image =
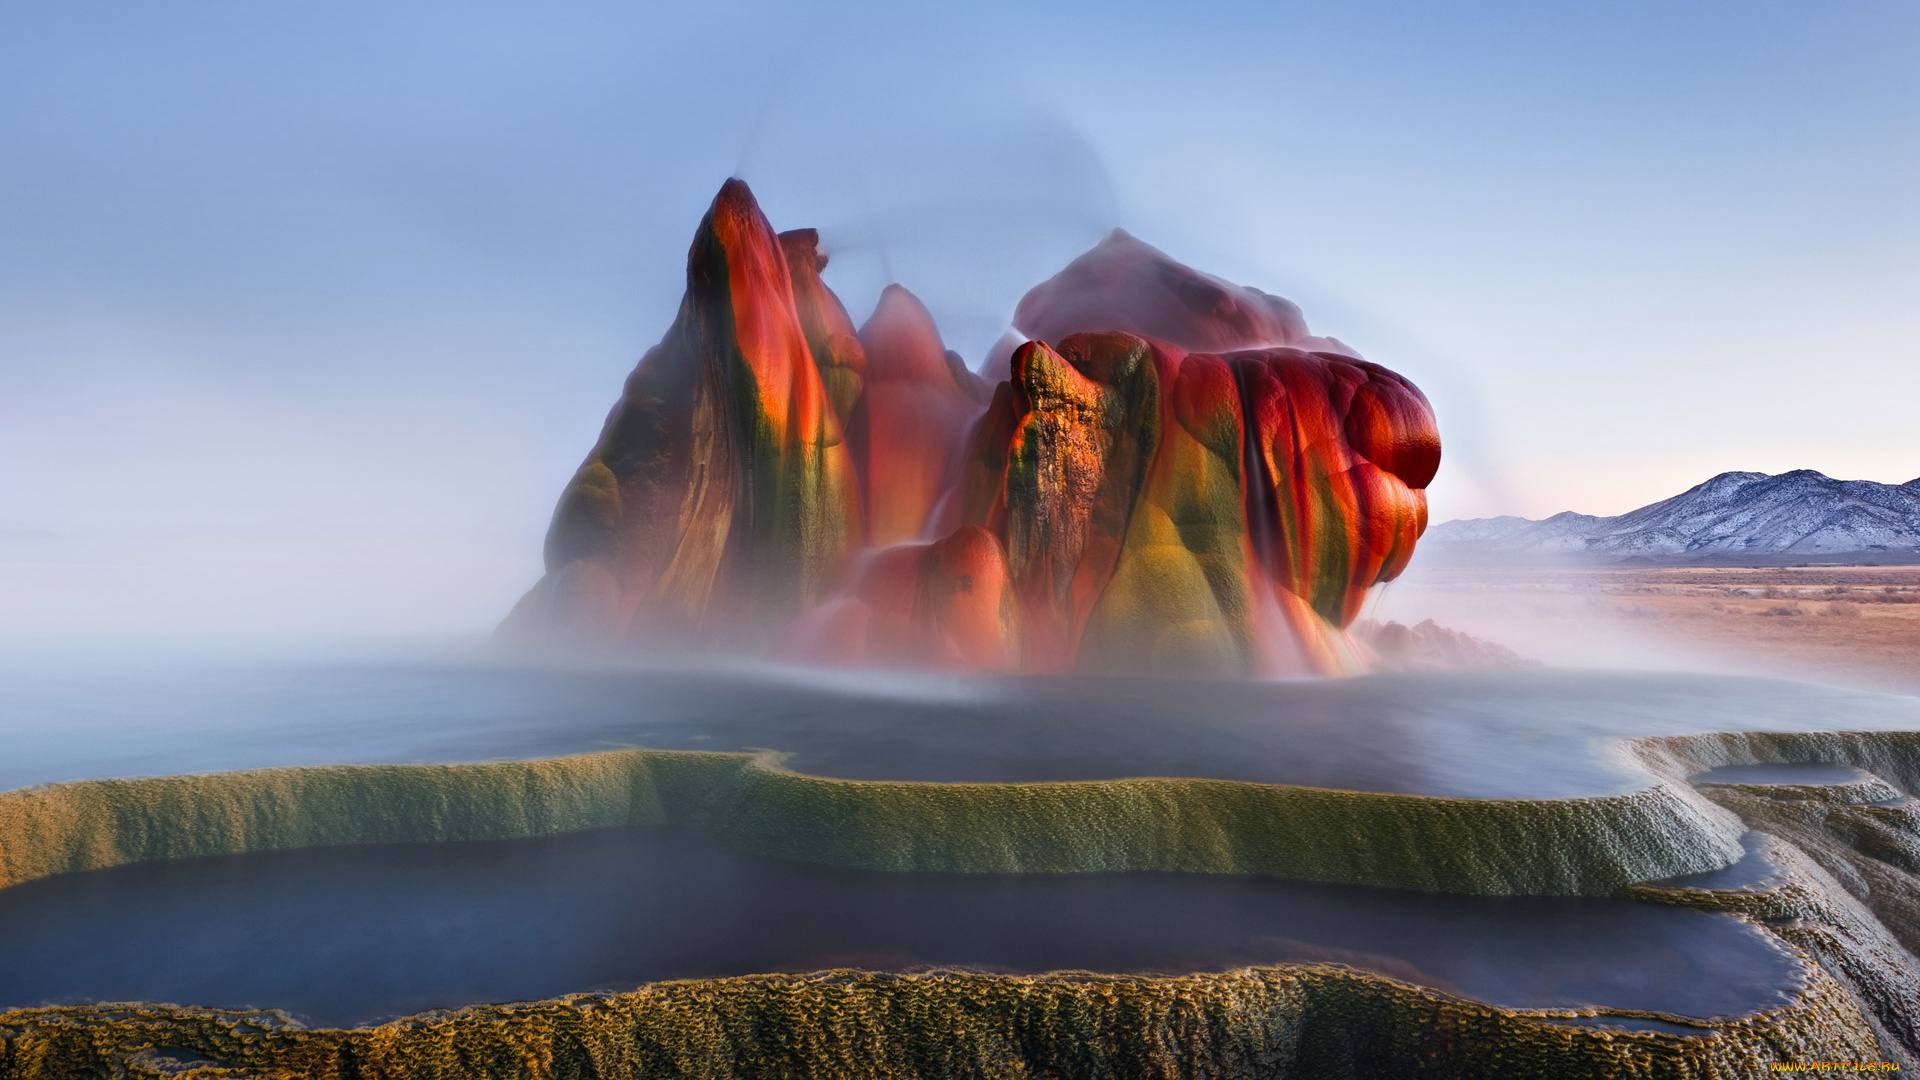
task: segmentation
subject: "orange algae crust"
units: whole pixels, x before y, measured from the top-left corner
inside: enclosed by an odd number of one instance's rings
[[[1221,675],[1343,674],[1359,669],[1358,655],[1342,630],[1356,617],[1368,590],[1402,572],[1426,523],[1425,487],[1439,464],[1439,443],[1430,408],[1416,388],[1383,368],[1343,356],[1278,349],[1191,355],[1172,345],[1119,331],[1024,343],[1011,354],[1010,374],[974,427],[936,527],[980,528],[1001,541],[1015,601],[1010,651],[1023,671],[1161,671]],[[846,662],[903,662],[865,623],[809,625],[791,655]],[[858,579],[828,603],[902,608],[923,583],[903,576],[892,579],[893,601],[878,601],[874,579]],[[915,637],[940,636],[942,613],[921,607]]]
[[[889,285],[859,335],[869,361],[864,393],[855,408],[850,437],[862,483],[868,544],[885,545],[918,539],[950,481],[963,435],[985,404],[979,384],[964,366],[951,364],[932,316],[918,298],[899,285]]]
[[[904,543],[861,554],[843,590],[796,621],[773,651],[775,656],[850,664],[875,664],[937,670],[988,671],[1009,670],[1017,665],[1019,638],[1004,548],[996,537],[979,526],[962,526],[940,540],[927,543]]]
[[[676,322],[636,367],[594,447],[561,494],[547,535],[545,575],[500,625],[506,638],[592,647],[642,641],[695,650],[715,643],[835,664],[1058,672],[1123,670],[1234,675],[1355,674],[1366,655],[1346,635],[1369,589],[1400,574],[1426,524],[1425,490],[1440,462],[1433,409],[1413,384],[1332,339],[1313,336],[1290,302],[1192,270],[1119,231],[1021,300],[1015,321],[1031,339],[1005,341],[1005,377],[990,385],[944,344],[929,308],[903,286],[890,284],[858,330],[821,275],[828,262],[813,229],[774,233],[744,183],[729,180],[714,201],[689,250],[686,291]],[[977,577],[955,561],[987,569],[987,594],[956,599]],[[906,542],[935,546],[919,557],[889,553]]]
[[[702,221],[688,255],[686,293],[673,326],[633,371],[597,442],[557,505],[546,543],[546,574],[502,624],[508,636],[602,641],[641,638],[701,639],[720,630],[764,637],[823,594],[860,532],[857,482],[837,409],[856,391],[866,362],[837,303],[818,281],[817,257],[805,237],[777,238],[744,183],[729,180]],[[803,270],[796,297],[793,265]]]
[[[1773,1060],[1868,1059],[1875,1047],[1857,1010],[1833,981],[1815,976],[1793,1003],[1765,1013],[1715,1022],[1694,1034],[1602,1028],[1585,1022],[1607,1014],[1576,1010],[1514,1011],[1476,1004],[1340,965],[1304,965],[1171,977],[1056,974],[1013,976],[947,971],[894,975],[847,970],[651,984],[636,990],[423,1014],[372,1027],[308,1031],[281,1014],[142,1005],[42,1008],[0,1014],[0,1075],[21,1080],[76,1076],[443,1078],[638,1077],[741,1078],[812,1076],[867,1078],[1471,1076],[1576,1077],[1695,1077],[1760,1075]]]
[[[817,230],[799,229],[780,233],[778,238],[787,260],[796,309],[823,386],[843,429],[851,418],[853,406],[862,393],[867,367],[866,352],[842,303],[820,277],[829,260],[820,250]]]

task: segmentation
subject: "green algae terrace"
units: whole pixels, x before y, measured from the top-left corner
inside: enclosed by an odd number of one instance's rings
[[[1310,953],[1238,954],[1287,974],[1273,1021],[1304,1046],[1332,1036],[1321,994],[1376,1017],[1338,1020],[1346,1045],[1370,1023],[1409,1024],[1414,1015],[1499,1018],[1486,1042],[1553,1061],[1672,1062],[1759,1061],[1766,1046],[1863,1051],[1901,1046],[1899,1012],[1915,994],[1909,956],[1793,847],[1765,846],[1768,871],[1736,886],[1699,884],[1755,855],[1748,815],[1687,778],[1723,767],[1787,761],[1863,768],[1877,780],[1832,797],[1836,805],[1920,787],[1920,720],[1912,700],[1781,683],[1660,675],[1533,673],[1260,683],[838,677],[772,669],[676,671],[449,667],[267,670],[245,685],[224,677],[176,676],[172,698],[111,681],[39,700],[130,702],[117,725],[96,715],[5,763],[24,782],[169,770],[169,762],[273,767],[210,774],[74,780],[0,793],[0,874],[12,885],[87,870],[342,845],[521,840],[610,829],[689,837],[742,858],[908,875],[1206,874],[1403,890],[1461,898],[1634,896],[1585,904],[1694,907],[1794,959],[1777,1005],[1710,1019],[1615,1004],[1529,1011],[1417,984],[1406,992],[1381,957],[1320,975]],[[252,1021],[214,1013],[148,1012],[145,1020],[76,1007],[3,1016],[14,1058],[45,1040],[115,1038],[147,1023],[208,1048]],[[837,983],[708,981],[718,999],[739,1004],[769,992],[812,1018],[843,986],[872,1002],[946,990],[859,973]],[[553,1025],[604,1006],[556,1001],[543,1009],[446,1020],[449,1039],[529,1038],[556,1054]],[[263,1035],[260,1063],[286,1051],[362,1054],[356,1038]],[[1087,984],[1007,973],[994,993],[1073,997]],[[645,989],[606,1007],[641,1028],[675,1012]],[[1225,985],[1196,972],[1120,984],[1150,998],[1176,983],[1203,998]],[[32,726],[34,688],[12,685],[8,724]],[[1112,1016],[1102,1039],[1145,1037]]]
[[[1451,892],[1602,895],[1625,884],[1709,870],[1738,860],[1741,824],[1694,793],[1681,775],[1658,775],[1625,751],[1620,737],[1748,727],[1920,727],[1912,699],[1725,678],[1537,673],[1256,683],[836,677],[760,668],[702,672],[370,668],[279,672],[226,706],[189,680],[178,704],[146,698],[147,724],[125,723],[113,740],[24,747],[8,761],[15,779],[54,779],[62,769],[102,776],[251,752],[259,764],[286,765],[328,753],[428,757],[436,740],[452,761],[611,745],[660,747],[458,767],[332,767],[67,785],[6,796],[0,811],[11,823],[0,869],[10,881],[153,858],[361,842],[507,838],[627,824],[693,824],[748,850],[865,869],[1015,873],[1135,869],[1235,873]],[[157,728],[164,750],[140,745]]]

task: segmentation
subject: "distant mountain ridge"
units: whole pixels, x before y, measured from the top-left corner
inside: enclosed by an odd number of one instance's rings
[[[1564,512],[1539,521],[1510,516],[1449,521],[1428,529],[1421,547],[1451,557],[1506,554],[1666,558],[1714,558],[1867,555],[1879,554],[1920,560],[1920,477],[1900,485],[1837,480],[1810,469],[1772,475],[1756,472],[1725,472],[1679,495],[1612,518]]]

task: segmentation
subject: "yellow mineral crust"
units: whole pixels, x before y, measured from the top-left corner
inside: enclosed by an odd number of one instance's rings
[[[634,991],[425,1014],[369,1028],[306,1031],[279,1014],[155,1006],[44,1007],[0,1014],[0,1074],[25,1080],[75,1076],[160,1077],[378,1077],[388,1080],[549,1077],[866,1078],[1514,1076],[1569,1078],[1758,1076],[1775,1060],[1863,1060],[1878,1052],[1857,1006],[1833,980],[1816,971],[1791,1005],[1717,1023],[1694,1034],[1612,1029],[1585,1024],[1595,1012],[1500,1010],[1337,965],[1301,965],[1174,977],[1108,976],[1075,973],[1017,976],[948,972],[896,975],[851,971],[658,983]]]

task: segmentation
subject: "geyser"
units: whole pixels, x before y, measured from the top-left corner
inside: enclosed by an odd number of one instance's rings
[[[1292,303],[1191,270],[1119,230],[1020,301],[1015,322],[1026,339],[1006,357],[1006,377],[991,388],[943,344],[932,317],[913,294],[893,285],[860,329],[819,275],[827,263],[812,229],[776,234],[742,181],[728,180],[700,225],[688,256],[688,286],[674,325],[633,371],[596,444],[559,499],[545,545],[546,573],[500,627],[511,639],[728,645],[818,661],[978,670],[1287,674],[1352,672],[1360,661],[1345,633],[1369,588],[1402,572],[1426,523],[1425,490],[1441,451],[1431,406],[1413,384],[1332,339],[1312,336]]]

